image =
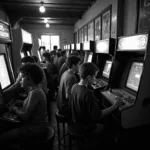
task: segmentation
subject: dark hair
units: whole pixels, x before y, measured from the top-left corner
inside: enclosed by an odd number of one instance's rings
[[[75,50],[73,50],[73,52],[68,55],[71,56],[77,56],[78,57],[79,56],[79,52]]]
[[[75,56],[69,56],[66,61],[67,66],[69,69],[73,66],[71,65],[76,65],[80,62],[80,58],[79,58]]]
[[[61,51],[61,56],[64,56],[66,53],[66,51],[64,50]]]
[[[55,44],[53,47],[54,50],[57,50],[57,46]]]
[[[51,56],[49,52],[45,52],[41,55],[43,56],[49,61],[51,61]]]
[[[89,62],[85,63],[84,63],[80,65],[79,70],[79,74],[81,79],[85,79],[86,77],[90,75],[92,76],[97,72],[95,71],[99,71],[98,67],[94,64]]]
[[[42,68],[37,64],[33,63],[25,63],[27,64],[23,65],[19,68],[19,72],[20,72],[25,75],[31,78],[34,83],[36,84],[40,84],[42,81],[44,76],[44,72]]]
[[[21,62],[24,63],[34,63],[35,61],[33,57],[31,56],[26,56],[22,58],[21,57]]]
[[[41,47],[45,50],[46,50],[46,47],[44,46]]]
[[[34,55],[35,56],[32,56],[37,64],[38,60],[38,57]]]

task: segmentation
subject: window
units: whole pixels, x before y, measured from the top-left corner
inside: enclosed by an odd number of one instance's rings
[[[53,50],[53,46],[56,45],[57,45],[58,49],[60,46],[60,39],[59,35],[41,35],[41,38],[42,46],[45,46],[47,51],[48,48],[50,51]]]

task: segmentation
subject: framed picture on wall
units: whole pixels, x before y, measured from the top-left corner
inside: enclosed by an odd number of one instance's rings
[[[87,26],[88,25],[84,26],[83,30],[83,34],[84,40],[83,38],[84,42],[87,41]]]
[[[95,29],[94,27],[95,31],[95,41],[102,39],[101,38],[101,17],[99,15],[99,17],[95,19]]]
[[[89,40],[93,41],[94,39],[94,22],[93,21],[89,23],[88,26],[88,41],[91,41]]]
[[[138,33],[147,33],[150,29],[150,0],[141,0],[137,1],[139,2],[139,11],[138,26]]]
[[[83,43],[84,39],[84,28],[82,28],[81,31],[81,43]]]
[[[80,28],[79,33],[79,43],[81,43],[82,39],[82,30]]]
[[[111,31],[111,8],[110,10],[111,7],[108,8],[110,9],[106,9],[108,10],[106,11],[102,14],[102,39],[108,39],[110,37]]]

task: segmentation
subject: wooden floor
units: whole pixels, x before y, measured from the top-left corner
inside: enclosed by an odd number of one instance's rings
[[[51,117],[50,126],[54,129],[55,133],[55,136],[53,144],[53,150],[59,150],[58,145],[58,141],[57,126],[55,117],[55,113],[57,109],[56,104],[56,100],[55,100],[51,102]],[[87,144],[91,144],[89,142],[84,144],[86,146],[84,146],[86,150],[98,150],[103,147],[100,147],[100,144],[97,145],[96,148],[92,149],[94,148],[89,148],[93,143],[92,144],[90,145]],[[72,148],[72,150],[79,150],[79,147],[76,141],[73,141]],[[67,136],[66,135],[67,142],[66,140],[66,145],[68,146],[69,141],[69,137]],[[115,144],[111,141],[110,141],[106,143],[106,145],[109,144],[113,145]],[[64,148],[65,147],[61,146],[61,150],[64,150]],[[66,147],[66,150],[69,150],[69,147]],[[66,125],[66,129],[67,131],[67,127]],[[98,140],[99,139],[95,140],[98,141]],[[95,144],[96,144],[98,143],[94,143]]]

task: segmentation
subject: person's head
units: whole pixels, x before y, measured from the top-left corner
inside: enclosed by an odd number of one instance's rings
[[[43,79],[44,74],[43,70],[38,64],[34,63],[27,63],[23,65],[19,68],[20,75],[21,73],[22,78],[20,82],[20,83],[23,88],[28,89],[30,87],[36,86],[37,85],[41,83]]]
[[[64,50],[61,51],[61,56],[66,56],[66,51]]]
[[[79,58],[75,56],[69,56],[66,61],[66,62],[68,69],[75,69],[73,70],[77,73],[79,69],[80,58]]]
[[[33,57],[31,56],[26,56],[22,58],[21,59],[22,66],[23,65],[27,63],[35,63],[35,61]]]
[[[38,57],[34,55],[31,57],[33,57],[35,62],[38,63]]]
[[[79,57],[79,52],[75,50],[73,52],[68,55],[70,56],[74,56]]]
[[[53,48],[54,51],[58,50],[57,49],[57,45],[54,45]]]
[[[49,52],[44,52],[42,55],[43,61],[50,61],[50,59],[51,57]]]
[[[84,80],[87,79],[87,80],[89,84],[93,84],[99,70],[97,66],[95,64],[88,62],[81,64],[79,68],[79,72],[80,78]]]

